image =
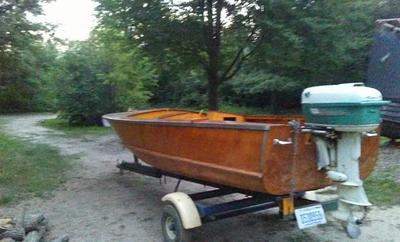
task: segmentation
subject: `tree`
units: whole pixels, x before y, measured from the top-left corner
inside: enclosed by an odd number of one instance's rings
[[[39,24],[35,24],[29,21],[26,16],[28,13],[36,15],[41,13],[40,0],[29,0],[21,1],[5,0],[0,2],[0,108],[0,112],[33,111],[36,107],[32,97],[36,96],[37,84],[36,78],[38,70],[35,69],[38,56],[42,49],[41,36],[41,32],[46,31],[46,28]]]
[[[57,76],[57,106],[60,111],[61,117],[67,119],[70,124],[90,125],[101,124],[101,115],[108,112],[112,111],[112,96],[111,92],[112,88],[108,85],[98,80],[97,75],[100,70],[104,68],[104,58],[101,58],[95,51],[92,44],[87,42],[76,42],[70,44],[69,48],[58,61]]]
[[[206,0],[195,0],[177,4],[164,1],[145,1],[141,0],[131,1],[115,0],[117,1],[99,0],[98,14],[101,26],[110,26],[124,31],[125,35],[144,49],[155,61],[161,65],[165,63],[165,56],[179,59],[183,63],[182,68],[201,69],[207,80],[208,96],[208,110],[218,110],[218,90],[221,84],[229,80],[237,74],[245,60],[249,58],[255,51],[262,37],[256,22],[258,16],[262,10],[259,1],[251,0],[246,1]]]
[[[112,85],[115,89],[115,95],[114,100],[116,108],[122,110],[129,108],[136,108],[145,106],[147,102],[152,95],[152,90],[157,86],[156,81],[156,72],[154,67],[149,58],[143,55],[142,51],[135,46],[130,45],[128,41],[116,30],[112,29],[100,29],[93,32],[93,37],[90,41],[94,44],[95,51],[106,60],[107,65],[100,69],[97,75],[98,79],[105,83]]]
[[[139,47],[156,65],[159,78],[158,87],[153,100],[157,102],[170,101],[177,105],[183,102],[201,106],[201,101],[193,103],[194,99],[202,99],[203,87],[207,88],[209,110],[217,109],[218,96],[222,96],[223,101],[255,104],[246,100],[253,98],[258,100],[257,105],[263,106],[267,105],[276,106],[277,102],[295,103],[300,100],[291,98],[298,95],[305,86],[333,83],[365,81],[366,65],[370,46],[374,32],[374,20],[380,16],[393,17],[399,12],[398,1],[360,0],[319,1],[309,0],[242,0],[238,1],[222,0],[188,0],[175,4],[171,1],[141,0],[97,0],[100,28],[107,27],[120,31],[133,48]],[[242,84],[246,83],[261,87],[261,91],[255,91],[251,86]],[[246,98],[231,97],[240,93],[247,93]],[[226,90],[220,92],[221,84]]]
[[[57,48],[57,42],[49,40],[47,42],[43,43],[39,46],[34,54],[35,58],[35,63],[34,68],[35,72],[33,78],[35,85],[35,94],[31,100],[33,107],[33,111],[40,111],[38,112],[47,111],[56,111],[56,96],[55,92],[56,84],[56,76],[58,69],[57,60],[61,54]]]
[[[400,18],[400,2],[396,0],[384,0],[386,1],[378,0],[374,0],[372,1],[374,12],[373,10],[372,16],[377,19]]]
[[[133,49],[127,49],[122,42],[118,42],[118,36],[113,35],[109,32],[107,36],[116,41],[106,47],[102,41],[107,42],[106,40],[93,37],[87,41],[71,43],[67,51],[58,59],[55,77],[56,79],[57,107],[60,111],[61,117],[67,120],[72,125],[101,125],[101,115],[108,113],[125,111],[129,108],[138,108],[143,107],[151,96],[150,87],[155,84],[152,67],[148,60],[140,55],[140,51]]]
[[[235,78],[229,87],[232,91],[228,94],[234,102],[260,107],[271,106],[271,110],[276,110],[278,106],[289,107],[295,104],[299,105],[301,90],[308,86],[349,82],[365,82],[369,50],[375,30],[374,17],[377,7],[373,1],[351,1],[347,0],[333,1],[294,1],[290,0],[274,1],[264,0],[263,5],[263,14],[259,16],[257,24],[264,36],[259,48],[243,67],[240,75]]]
[[[344,82],[355,82],[365,80],[365,71],[369,49],[374,31],[374,22],[372,2],[359,0],[355,1],[344,0],[336,1],[285,1],[270,1],[265,6],[265,13],[259,23],[266,36],[256,58],[264,61],[259,62],[259,67],[275,74],[297,79],[307,85]]]

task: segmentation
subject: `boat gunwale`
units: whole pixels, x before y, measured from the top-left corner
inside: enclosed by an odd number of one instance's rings
[[[184,120],[180,121],[174,120],[150,119],[137,119],[128,116],[137,114],[148,113],[158,111],[167,111],[169,110],[174,111],[177,109],[156,109],[152,110],[146,110],[146,112],[135,111],[129,112],[125,112],[109,114],[103,115],[103,118],[109,121],[126,122],[145,125],[175,126],[178,127],[188,127],[211,128],[236,129],[252,130],[263,131],[269,131],[271,126],[281,126],[284,124],[268,124],[260,123],[244,122],[238,123],[236,122],[228,123],[229,121],[216,122],[216,121],[201,122],[191,121],[193,120],[188,121]],[[191,110],[187,112],[192,112]]]

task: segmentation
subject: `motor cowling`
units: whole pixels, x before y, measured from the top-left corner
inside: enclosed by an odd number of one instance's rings
[[[371,205],[363,187],[363,182],[360,177],[359,168],[359,162],[361,154],[361,141],[363,135],[378,135],[375,131],[378,127],[381,121],[380,108],[389,102],[383,101],[381,93],[376,89],[365,87],[363,83],[351,83],[347,84],[331,85],[311,87],[304,90],[302,94],[302,106],[305,119],[305,129],[312,133],[317,152],[317,163],[318,169],[326,171],[328,179],[329,178],[338,184],[338,191],[339,201],[338,210],[334,216],[339,219],[355,225],[359,219],[354,216],[354,211]]]

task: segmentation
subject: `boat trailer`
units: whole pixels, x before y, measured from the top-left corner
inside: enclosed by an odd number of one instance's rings
[[[277,196],[215,184],[196,179],[190,178],[161,170],[141,163],[138,158],[134,155],[134,162],[129,162],[123,161],[116,165],[120,170],[121,174],[125,171],[129,171],[143,175],[161,179],[163,177],[170,177],[179,179],[173,193],[169,193],[163,197],[164,207],[161,222],[164,241],[184,242],[191,241],[191,235],[192,229],[199,227],[206,223],[222,219],[279,207],[279,212],[281,219],[288,220],[295,220],[295,209],[321,205],[325,211],[337,210],[337,199],[324,202],[320,202],[304,198],[305,193],[301,192],[283,196]],[[215,189],[189,194],[177,191],[182,180],[207,186]],[[209,199],[228,195],[233,194],[241,194],[245,197],[226,202],[212,204],[200,202]]]

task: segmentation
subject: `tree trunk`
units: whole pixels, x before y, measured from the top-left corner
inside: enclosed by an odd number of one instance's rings
[[[219,88],[218,78],[217,76],[213,76],[209,75],[208,78],[208,110],[211,111],[217,111],[218,109],[218,86]]]
[[[221,60],[220,59],[221,32],[222,24],[221,17],[223,2],[222,0],[207,0],[206,5],[207,19],[205,25],[205,32],[206,47],[208,58],[208,65],[206,69],[208,81],[208,107],[209,111],[218,111],[218,88],[220,84],[220,77],[219,73]]]
[[[277,93],[276,91],[272,91],[271,93],[270,100],[270,110],[272,114],[277,114],[278,109],[277,98]]]

